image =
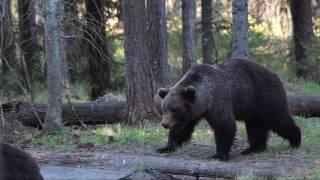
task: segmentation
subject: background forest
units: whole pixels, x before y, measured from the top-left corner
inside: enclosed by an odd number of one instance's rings
[[[211,64],[218,63],[230,57],[248,58],[266,67],[280,76],[285,83],[312,94],[320,94],[317,88],[320,80],[318,47],[319,25],[319,2],[314,0],[302,1],[257,1],[185,0],[151,1],[147,3],[143,1],[85,0],[26,1],[22,0],[5,0],[1,2],[0,39],[0,96],[2,101],[23,100],[30,102],[49,102],[55,111],[60,112],[60,102],[90,102],[102,97],[110,92],[128,100],[128,122],[134,123],[153,118],[152,111],[153,96],[159,87],[167,86],[175,82],[194,64],[206,63]]]
[[[110,168],[103,159],[97,160],[96,153],[109,153],[105,156],[109,162],[115,158],[129,157],[126,153],[133,155],[128,161],[134,172],[147,172],[147,164],[153,164],[155,169],[173,179],[172,174],[180,174],[196,178],[203,177],[238,177],[239,172],[244,173],[238,178],[255,179],[256,175],[266,177],[282,175],[289,178],[308,179],[320,179],[319,157],[320,151],[320,97],[320,0],[122,0],[0,0],[0,140],[27,149],[33,156],[43,169],[54,163],[63,166],[99,168],[105,170]],[[271,133],[267,151],[258,155],[240,156],[238,152],[247,145],[245,126],[242,122],[237,123],[237,138],[234,146],[230,168],[215,162],[205,162],[215,145],[212,132],[205,122],[201,122],[193,134],[191,145],[176,153],[163,157],[153,151],[166,142],[168,132],[160,126],[159,115],[154,109],[154,97],[159,87],[168,87],[178,81],[191,66],[197,64],[213,64],[222,62],[229,58],[243,58],[262,65],[279,76],[287,90],[289,105],[296,122],[303,132],[302,145],[298,150],[287,149],[287,143]],[[146,164],[135,164],[137,159],[151,155],[150,159],[144,158]],[[44,170],[44,177],[57,171]],[[190,164],[191,171],[185,171],[185,163]],[[109,166],[120,168],[117,163]],[[220,174],[219,166],[226,174]],[[203,163],[204,170],[197,167]],[[87,174],[87,170],[80,170],[83,174]],[[121,168],[127,172],[128,166]],[[65,175],[63,172],[54,175]],[[72,159],[80,159],[76,163]],[[46,153],[53,153],[49,157]]]
[[[64,7],[61,18],[65,58],[64,67],[65,91],[70,91],[70,95],[74,100],[85,101],[94,100],[110,91],[123,92],[125,88],[125,58],[123,38],[123,21],[120,1],[82,1],[66,0],[62,2]],[[43,10],[41,1],[6,0],[1,2],[1,59],[0,63],[1,99],[10,100],[30,96],[33,101],[46,101],[46,69]],[[296,79],[296,67],[293,32],[293,17],[289,1],[283,0],[279,1],[248,1],[249,39],[250,57],[255,61],[268,67],[286,80],[292,81]],[[231,56],[232,50],[231,44],[232,34],[232,1],[204,1],[195,1],[194,40],[194,54],[196,63],[213,63],[220,62]],[[173,83],[182,75],[183,45],[181,1],[168,0],[166,5],[167,13],[168,49],[168,59],[170,70],[170,79]],[[317,20],[318,6],[317,1],[312,1],[305,13],[301,7],[296,13],[305,18],[311,18],[310,23],[302,24],[300,28],[312,27],[312,38],[306,39],[303,46],[307,46],[305,55],[308,56],[303,61],[312,65],[316,69],[319,60],[317,48],[318,44],[319,24]],[[314,75],[307,75],[304,79],[310,79],[315,82],[319,82],[318,74],[315,69]],[[208,43],[211,47],[202,42],[202,36],[208,36]]]

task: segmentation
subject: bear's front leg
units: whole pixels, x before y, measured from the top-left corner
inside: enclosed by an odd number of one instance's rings
[[[168,153],[176,151],[175,150],[175,148],[171,146],[168,145],[162,148],[157,149],[156,152],[160,153],[160,154],[164,153]]]
[[[224,114],[220,116],[212,116],[207,117],[207,121],[214,131],[214,133],[216,144],[216,154],[211,157],[222,161],[227,161],[229,158],[229,153],[235,137],[236,129],[235,120],[231,114]],[[221,117],[218,119],[214,117],[216,117]]]
[[[171,129],[169,132],[168,141],[167,145],[165,147],[155,150],[159,153],[168,153],[173,152],[179,147],[181,147],[181,143],[179,146],[178,139],[178,138],[175,132],[174,133],[174,129]]]
[[[182,146],[183,144],[188,142],[191,138],[194,128],[194,127],[196,124],[196,122],[191,122],[182,127],[178,127],[170,129],[169,133],[167,146],[164,147],[156,150],[159,153],[168,153],[173,152],[178,148]]]

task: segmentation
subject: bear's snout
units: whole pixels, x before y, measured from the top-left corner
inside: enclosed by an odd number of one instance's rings
[[[162,126],[166,129],[170,128],[169,127],[169,125],[167,124],[163,124],[162,122]]]
[[[162,118],[161,124],[165,129],[169,129],[173,128],[175,124],[172,118],[167,117],[169,116],[164,115],[163,120]]]

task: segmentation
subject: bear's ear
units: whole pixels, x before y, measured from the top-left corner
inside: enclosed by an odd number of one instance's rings
[[[158,94],[162,99],[168,94],[169,90],[168,88],[159,88],[158,90]]]
[[[194,102],[195,100],[196,95],[195,97],[196,90],[195,87],[191,85],[191,86],[186,87],[184,90],[183,94],[185,98],[191,102]]]

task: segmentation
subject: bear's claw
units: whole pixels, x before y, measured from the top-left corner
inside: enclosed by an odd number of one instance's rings
[[[161,154],[164,153],[169,153],[174,151],[173,148],[167,147],[166,145],[166,147],[158,149],[155,151]]]

